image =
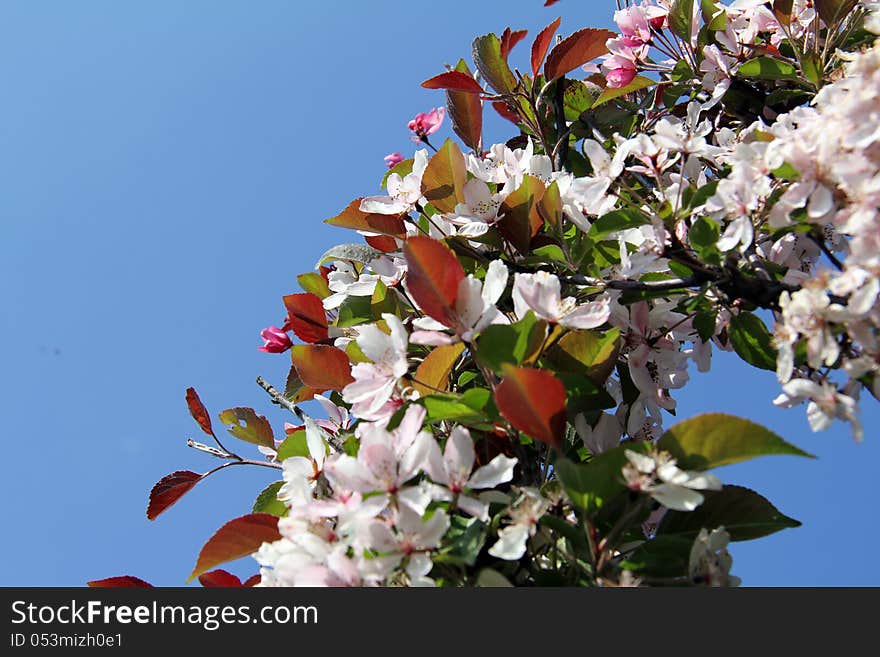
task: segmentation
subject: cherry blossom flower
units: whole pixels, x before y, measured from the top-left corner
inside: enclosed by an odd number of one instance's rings
[[[513,290],[513,298],[516,315],[521,318],[531,309],[539,318],[573,329],[589,329],[596,328],[607,322],[610,315],[609,299],[601,298],[595,301],[578,305],[574,297],[562,298],[560,282],[556,276],[547,272],[541,271],[534,274],[516,274]]]
[[[697,490],[720,490],[722,486],[720,480],[715,476],[700,472],[684,471],[678,468],[675,461],[668,452],[654,451],[649,454],[643,454],[627,449],[625,454],[629,462],[623,469],[623,475],[628,487],[633,490],[647,493],[655,500],[669,509],[681,511],[692,511],[703,502],[704,498]]]
[[[363,198],[358,209],[364,212],[391,215],[397,215],[410,212],[422,200],[421,179],[428,162],[428,157],[426,149],[421,149],[415,152],[412,172],[402,178],[397,172],[389,174],[386,184],[387,196],[374,196]]]
[[[709,532],[706,528],[701,529],[694,543],[689,556],[688,574],[692,582],[712,587],[737,587],[740,583],[740,579],[729,574],[732,563],[732,558],[726,548],[730,540],[730,535],[722,525]]]
[[[408,127],[414,134],[411,140],[418,142],[427,140],[427,136],[436,132],[442,124],[445,116],[445,108],[442,107],[434,109],[427,113],[419,113],[408,123]]]
[[[490,555],[505,560],[514,561],[520,559],[525,553],[528,539],[536,534],[538,522],[550,507],[549,501],[541,495],[539,490],[529,487],[520,488],[520,494],[513,506],[508,509],[507,513],[511,520],[510,524],[498,531],[498,539],[488,551]]]
[[[813,431],[823,431],[830,427],[834,419],[841,419],[851,424],[853,436],[856,441],[862,441],[865,432],[857,415],[857,400],[850,396],[839,392],[835,385],[826,381],[819,383],[806,379],[792,379],[782,386],[782,393],[772,402],[777,406],[788,408],[808,400],[807,411],[807,417]]]
[[[397,152],[394,152],[387,155],[383,158],[385,162],[389,169],[393,168],[405,159],[401,153]]]

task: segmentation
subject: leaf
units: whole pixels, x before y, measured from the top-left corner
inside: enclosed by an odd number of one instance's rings
[[[452,124],[453,129],[466,145],[476,152],[480,152],[482,148],[483,103],[479,96],[461,91],[448,90],[446,94],[448,111]],[[473,79],[465,61],[463,59],[458,62],[455,72],[466,76],[479,86]]]
[[[674,1],[669,11],[667,20],[671,31],[686,42],[690,43],[693,26],[694,8],[694,0],[674,0]]]
[[[685,536],[671,535],[662,535],[647,541],[633,551],[620,565],[622,569],[629,570],[638,573],[644,573],[653,577],[678,577],[688,575],[690,555],[694,540]]]
[[[492,397],[491,392],[484,388],[471,388],[461,395],[447,395],[435,394],[422,397],[420,401],[426,409],[428,422],[434,423],[445,420],[452,420],[461,424],[470,424],[487,421],[489,414],[495,415],[491,405]]]
[[[728,326],[728,334],[732,345],[737,354],[746,362],[758,368],[772,371],[776,370],[777,353],[772,344],[772,336],[763,321],[754,314],[747,312],[742,312],[732,317]]]
[[[778,21],[784,26],[790,25],[793,6],[793,0],[773,0],[772,7],[773,12]]]
[[[221,422],[228,426],[227,431],[240,440],[274,449],[274,436],[271,426],[266,418],[257,414],[252,408],[240,407],[235,407],[222,411],[219,415]]]
[[[295,367],[291,366],[286,379],[283,396],[287,399],[295,404],[311,399],[321,391],[310,388],[304,385],[297,373]]]
[[[364,239],[367,244],[373,248],[383,253],[393,253],[399,250],[396,239],[386,235],[365,235]]]
[[[553,181],[546,189],[537,204],[537,211],[542,220],[552,227],[556,227],[561,223],[563,214],[563,207],[557,181]]]
[[[472,76],[458,70],[446,72],[433,77],[423,82],[421,86],[428,89],[440,89],[451,90],[471,94],[482,94],[484,90]]]
[[[367,264],[376,258],[382,255],[380,252],[365,244],[342,244],[330,248],[322,254],[315,266],[318,267],[327,262],[338,260],[347,260]]]
[[[465,348],[463,342],[449,345],[436,346],[419,365],[413,377],[413,387],[422,395],[429,395],[439,391],[446,391],[449,387],[449,377],[453,367]]]
[[[507,588],[513,586],[506,577],[496,570],[489,568],[484,568],[480,570],[474,583],[474,587],[499,588]],[[549,0],[545,5],[553,4],[556,0]]]
[[[681,469],[705,470],[746,460],[759,456],[777,454],[787,454],[815,458],[762,426],[745,419],[720,413],[710,413],[696,416],[675,425],[663,434],[658,443],[658,448],[670,452],[677,460]]]
[[[191,415],[199,425],[204,433],[214,436],[210,416],[206,408],[200,399],[194,388],[191,387],[186,390],[186,401]]]
[[[300,339],[309,343],[319,342],[328,338],[328,327],[325,309],[320,298],[314,294],[307,292],[298,294],[287,295],[283,297],[283,302],[288,311],[287,324]]]
[[[237,588],[243,586],[241,580],[236,576],[223,569],[217,569],[202,574],[198,578],[201,585],[206,588]]]
[[[527,36],[527,30],[520,30],[512,31],[508,26],[502,34],[500,48],[501,55],[505,60],[507,60],[512,49],[523,39]]]
[[[278,517],[263,513],[257,513],[238,517],[224,524],[205,544],[201,550],[194,568],[187,581],[188,582],[220,564],[252,554],[265,542],[273,542],[282,538],[277,528]]]
[[[286,505],[278,499],[278,493],[284,482],[282,481],[277,481],[268,485],[258,496],[254,503],[252,510],[253,513],[267,513],[274,516],[281,517],[285,516],[288,510]]]
[[[738,75],[742,77],[747,77],[764,80],[794,80],[798,78],[797,71],[792,64],[769,57],[760,57],[750,60],[742,64],[737,71]]]
[[[629,210],[615,210],[596,219],[590,227],[588,235],[595,243],[603,240],[613,234],[620,231],[641,226],[651,222],[640,212]]]
[[[594,102],[591,107],[595,108],[609,101],[652,86],[657,84],[657,81],[651,79],[641,75],[636,75],[630,83],[623,87],[617,88],[606,87]]]
[[[351,202],[344,210],[334,217],[324,220],[326,224],[339,227],[371,232],[396,237],[403,237],[407,234],[404,222],[399,215],[385,215],[364,212],[360,210],[361,197]]]
[[[730,533],[731,540],[736,541],[750,540],[766,536],[786,528],[800,527],[800,522],[783,514],[768,500],[751,489],[733,485],[725,485],[720,492],[703,491],[704,502],[693,511],[689,512],[668,511],[658,529],[658,536],[684,536],[693,540],[703,527],[709,530],[722,526]]]
[[[261,583],[261,574],[257,573],[248,578],[243,584],[243,587],[254,587]]]
[[[534,77],[537,77],[552,41],[553,37],[560,25],[561,21],[561,17],[559,17],[541,31],[536,38],[531,47],[531,64]]]
[[[537,353],[546,338],[547,332],[547,323],[536,318],[530,310],[523,319],[511,324],[499,324],[491,325],[482,331],[477,340],[476,358],[480,364],[498,372],[502,371],[504,364],[521,365]]]
[[[458,322],[456,307],[459,283],[465,277],[464,270],[453,252],[443,243],[425,236],[414,236],[407,240],[403,249],[408,269],[406,280],[408,288],[414,300],[426,314],[447,326],[455,326]]]
[[[373,320],[372,301],[372,296],[365,296],[351,295],[346,298],[339,308],[335,325],[339,328],[345,328],[374,321]]]
[[[325,390],[329,389],[340,391],[355,379],[351,376],[349,359],[345,352],[333,346],[327,345],[293,345],[290,350],[292,361],[298,376],[305,386],[318,390]]]
[[[155,484],[150,493],[147,511],[147,518],[152,521],[160,514],[175,503],[201,480],[204,475],[190,471],[177,471],[162,478]]]
[[[585,83],[579,80],[567,79],[563,96],[563,105],[564,115],[567,121],[575,122],[578,121],[581,115],[592,107],[598,95],[592,91]]]
[[[421,180],[421,190],[426,199],[439,211],[443,213],[453,212],[457,204],[464,202],[463,190],[467,177],[465,158],[458,146],[448,138],[443,145],[432,157],[428,163]]]
[[[561,448],[566,419],[565,403],[566,399],[566,391],[561,381],[548,372],[532,368],[514,367],[509,365],[504,367],[505,376],[495,389],[495,401],[500,413],[518,430],[557,449]]]
[[[501,52],[501,44],[496,34],[488,34],[475,38],[472,45],[472,53],[474,62],[481,75],[494,90],[501,94],[509,94],[515,89],[517,82]]]
[[[373,294],[370,299],[370,311],[373,319],[377,321],[380,320],[383,313],[388,313],[400,316],[406,316],[396,293],[380,280],[376,282]]]
[[[473,566],[488,537],[488,529],[487,524],[475,518],[465,518],[459,515],[452,515],[449,529],[444,537],[444,548],[437,553],[434,560],[440,563],[451,563],[466,566]]]
[[[544,359],[553,364],[555,370],[579,373],[583,373],[598,386],[603,386],[614,369],[622,343],[620,339],[620,329],[614,328],[604,333],[591,330],[571,330],[563,335],[548,352]]]
[[[492,104],[493,109],[503,118],[518,126],[520,121],[519,114],[514,110],[510,106],[506,101],[493,101]]]
[[[289,458],[298,456],[303,457],[310,457],[310,452],[307,441],[307,433],[303,428],[288,435],[285,439],[279,446],[277,452],[277,459],[280,463]]]
[[[540,229],[543,225],[543,220],[538,213],[536,205],[543,195],[545,190],[543,182],[539,179],[529,175],[524,175],[522,184],[505,198],[498,210],[499,216],[503,216],[496,224],[499,233],[521,253],[527,253],[531,239]]]
[[[98,580],[94,580],[87,583],[88,587],[93,588],[153,588],[153,585],[139,578],[132,576],[117,576]]]
[[[851,12],[856,3],[856,0],[814,0],[814,6],[820,17],[826,25],[831,28],[836,27],[836,24]]]
[[[316,295],[321,299],[328,297],[331,293],[327,280],[317,272],[308,272],[297,276],[297,280],[301,288],[305,291]]]
[[[553,468],[571,502],[586,513],[591,515],[597,512],[605,503],[625,489],[622,477],[622,468],[629,462],[624,452],[627,448],[642,452],[646,449],[642,443],[634,443],[625,447],[617,447],[606,451],[593,458],[589,463],[576,463],[567,458],[561,457],[554,462]]]
[[[606,41],[617,36],[614,32],[603,29],[586,28],[577,31],[554,47],[547,57],[544,69],[545,78],[549,81],[554,80],[608,52]]]

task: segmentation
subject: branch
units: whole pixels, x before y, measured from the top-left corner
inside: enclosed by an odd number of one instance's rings
[[[303,419],[303,413],[296,405],[286,398],[275,388],[262,377],[258,375],[256,382],[271,398],[272,402],[285,408],[296,415],[302,422]]]

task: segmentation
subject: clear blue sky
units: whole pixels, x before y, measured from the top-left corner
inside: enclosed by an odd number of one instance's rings
[[[357,196],[377,192],[387,152],[412,150],[405,124],[412,115],[442,103],[443,94],[420,89],[419,83],[469,53],[472,36],[514,25],[535,33],[561,12],[564,31],[609,24],[614,4],[564,1],[547,10],[540,0],[457,0],[434,5],[408,2],[162,1],[143,3],[6,0],[0,6],[0,356],[2,364],[3,452],[0,491],[3,513],[0,585],[80,585],[90,579],[129,573],[161,585],[182,585],[204,540],[227,519],[248,512],[256,493],[272,479],[272,471],[238,468],[205,482],[154,523],[145,518],[146,495],[156,479],[176,469],[206,470],[212,459],[185,448],[185,438],[200,435],[185,409],[184,390],[194,385],[212,412],[236,405],[254,406],[280,430],[284,419],[253,382],[258,374],[282,385],[289,360],[257,352],[259,329],[283,319],[282,295],[296,291],[295,275],[310,269],[320,252],[350,236],[320,223]],[[699,376],[680,398],[680,418],[715,409],[751,417],[821,458],[815,461],[780,456],[720,470],[723,480],[755,487],[805,527],[733,547],[734,571],[748,585],[880,585],[880,566],[859,556],[879,541],[875,464],[880,462],[876,403],[865,403],[866,443],[855,446],[844,425],[820,435],[810,434],[802,410],[778,411],[769,402],[779,392],[772,374],[749,369],[730,358],[718,358],[713,373]],[[240,575],[256,572],[251,560],[232,565]],[[493,122],[488,139],[497,141],[509,133]],[[521,67],[526,60],[526,43],[512,57]]]

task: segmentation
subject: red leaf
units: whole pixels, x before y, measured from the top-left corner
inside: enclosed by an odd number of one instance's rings
[[[191,580],[220,564],[252,554],[265,542],[272,542],[281,538],[277,528],[278,518],[270,514],[258,513],[243,516],[232,520],[223,525],[205,544],[200,552],[194,569],[187,581]]]
[[[446,94],[448,111],[452,124],[453,129],[466,145],[477,153],[481,152],[482,124],[482,114],[483,104],[481,98],[474,94],[451,90],[447,90]],[[465,61],[461,58],[456,67],[456,71],[469,76],[471,73]]]
[[[546,0],[544,4],[544,7],[548,7],[555,4],[559,0]]]
[[[493,107],[500,116],[513,123],[518,126],[520,121],[518,114],[510,109],[506,101],[494,101],[492,104]]]
[[[194,388],[191,387],[186,390],[186,400],[191,415],[197,422],[205,433],[212,436],[214,435],[209,414],[206,408],[201,401]]]
[[[445,244],[425,236],[414,236],[407,240],[403,250],[408,265],[407,282],[408,288],[416,302],[426,314],[447,326],[453,326],[458,322],[457,313],[455,309],[459,283],[465,276],[463,269],[455,255]]]
[[[364,212],[360,210],[360,204],[362,199],[358,198],[353,201],[341,212],[337,215],[324,221],[328,225],[400,237],[404,237],[406,233],[404,221],[399,215],[383,215]]]
[[[288,311],[287,325],[302,340],[309,343],[319,342],[328,338],[328,327],[326,315],[321,299],[317,295],[310,293],[301,293],[284,296],[283,301]]]
[[[243,584],[244,587],[253,587],[261,583],[261,574],[255,574],[248,578]]]
[[[540,229],[543,225],[543,221],[537,211],[537,205],[545,191],[543,183],[540,179],[526,175],[523,179],[522,185],[507,196],[499,209],[499,215],[504,216],[497,224],[498,232],[522,254],[528,251],[531,239]]]
[[[616,36],[614,32],[602,29],[585,28],[576,32],[554,47],[548,55],[544,69],[545,76],[548,81],[558,78],[608,52],[608,48],[605,44],[607,40]]]
[[[465,73],[458,71],[449,71],[433,77],[423,82],[421,86],[430,89],[442,89],[453,90],[473,94],[480,94],[485,93],[483,89],[473,77]]]
[[[499,412],[517,429],[558,449],[561,447],[566,421],[566,391],[561,381],[546,371],[531,368],[515,367],[507,365],[505,369],[505,376],[495,390],[495,399]]]
[[[95,588],[153,588],[153,585],[139,578],[131,576],[118,576],[99,580],[94,580],[87,583],[88,587]]]
[[[147,511],[147,519],[152,520],[175,503],[202,479],[204,475],[190,471],[177,471],[162,478],[155,484],[150,493]]]
[[[510,27],[506,27],[502,35],[501,44],[501,55],[506,61],[510,52],[527,34],[527,30],[510,31]]]
[[[365,236],[366,243],[377,250],[386,253],[392,253],[399,250],[396,240],[392,237],[385,235],[377,235],[373,236]]]
[[[339,391],[354,380],[350,373],[351,367],[348,355],[343,351],[333,346],[327,345],[294,345],[291,349],[292,362],[299,378],[305,386],[321,391],[329,389]]]
[[[242,582],[238,577],[222,569],[217,569],[202,574],[198,578],[203,587],[207,588],[222,587],[243,587]]]
[[[553,37],[561,22],[561,18],[558,18],[542,30],[538,35],[532,45],[531,52],[531,64],[534,76],[537,77],[552,41]]]

